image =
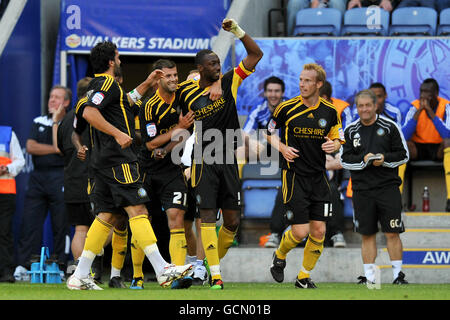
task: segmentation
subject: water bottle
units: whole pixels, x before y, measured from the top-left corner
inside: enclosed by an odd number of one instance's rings
[[[424,187],[423,196],[423,200],[422,211],[425,212],[429,212],[430,210],[430,197],[429,190],[427,186]]]

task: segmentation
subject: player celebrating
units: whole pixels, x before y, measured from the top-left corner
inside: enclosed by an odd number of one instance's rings
[[[326,174],[326,153],[333,153],[339,150],[341,145],[344,141],[340,118],[335,107],[319,96],[319,91],[326,79],[326,74],[322,67],[314,63],[305,65],[300,75],[300,95],[280,104],[273,113],[273,117],[268,125],[268,141],[281,152],[284,158],[282,162],[282,189],[286,212],[286,216],[291,224],[291,229],[284,233],[280,244],[273,257],[273,264],[270,269],[273,278],[278,282],[283,282],[287,254],[294,248],[309,234],[304,250],[303,264],[295,283],[296,288],[317,288],[310,278],[310,273],[318,260],[323,250],[326,227],[326,222],[331,216],[331,193]],[[281,140],[274,134],[280,128]]]
[[[182,83],[179,89],[181,106],[184,114],[192,110],[195,114],[195,125],[196,143],[194,147],[194,156],[191,169],[191,183],[194,190],[201,219],[201,237],[207,260],[210,268],[212,280],[212,289],[223,289],[223,283],[220,272],[220,260],[226,253],[233,241],[240,221],[240,182],[237,163],[234,153],[236,145],[227,145],[225,137],[227,128],[234,131],[240,128],[237,114],[236,103],[237,89],[244,79],[252,73],[263,54],[259,47],[249,35],[245,33],[233,19],[225,19],[221,25],[224,30],[231,32],[241,40],[247,52],[247,57],[235,68],[224,74],[221,80],[223,94],[221,98],[213,102],[208,96],[202,96],[203,92],[216,81],[220,79],[221,73],[221,67],[219,57],[210,50],[200,50],[196,56],[196,64],[200,74],[200,80],[189,80]],[[208,128],[222,133],[223,142],[200,142]],[[224,159],[231,159],[230,163],[218,163],[219,161],[204,158],[205,149],[209,150],[213,149],[214,156]],[[224,222],[217,237],[216,230],[216,215],[218,207],[222,209]],[[201,157],[197,156],[199,150],[203,152]]]
[[[147,195],[140,182],[136,155],[130,147],[134,136],[133,115],[126,95],[114,77],[119,74],[120,68],[119,54],[116,46],[112,42],[107,41],[97,44],[91,51],[91,62],[96,73],[95,78],[90,82],[87,101],[84,105],[83,118],[87,120],[94,129],[92,133],[94,142],[94,146],[91,151],[91,163],[94,170],[95,187],[93,196],[95,209],[97,215],[88,232],[84,248],[77,267],[73,275],[67,280],[67,288],[77,290],[102,290],[89,277],[89,269],[96,254],[100,253],[114,223],[114,218],[117,214],[117,208],[123,208],[129,217],[129,223],[131,231],[152,265],[157,275],[158,282],[164,287],[170,286],[173,281],[186,275],[191,269],[192,265],[178,266],[170,265],[161,256],[156,244],[156,238],[147,216],[148,212],[144,204],[149,200]],[[162,75],[163,71],[155,71],[151,76],[150,84],[154,84]]]

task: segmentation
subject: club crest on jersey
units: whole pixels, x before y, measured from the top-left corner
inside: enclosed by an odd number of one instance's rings
[[[268,125],[268,130],[270,133],[274,133],[275,131],[276,126],[276,122],[272,119],[271,119]]]
[[[383,136],[385,134],[385,130],[382,128],[378,128],[376,132],[378,136]]]
[[[140,198],[143,198],[147,196],[147,193],[145,189],[143,188],[139,188],[138,190],[138,194]]]
[[[294,217],[294,215],[292,211],[291,210],[287,210],[285,214],[285,216],[288,221],[292,221]]]
[[[318,120],[318,125],[322,128],[323,128],[327,125],[327,121],[324,119],[322,118]]]
[[[96,104],[94,105],[99,105],[103,100],[104,98],[104,94],[100,93],[102,92],[97,92],[97,94],[96,92],[92,98],[92,103]]]
[[[154,123],[150,123],[146,125],[147,133],[149,137],[153,137],[156,136],[157,131],[156,126]]]

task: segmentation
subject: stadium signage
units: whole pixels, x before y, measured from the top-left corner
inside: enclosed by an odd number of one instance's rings
[[[109,40],[116,44],[119,50],[129,49],[134,50],[192,50],[210,49],[211,39],[197,38],[152,38],[148,39],[144,37],[111,37],[99,35],[95,36],[84,35],[80,36],[76,34],[71,34],[65,38],[65,44],[72,49],[80,48],[83,49],[90,49],[100,42]]]
[[[435,250],[427,249],[410,251],[406,249],[403,253],[403,264],[424,265],[446,265],[450,266],[450,250]]]
[[[126,1],[116,0],[61,0],[60,45],[61,50],[74,51],[89,51],[96,43],[107,40],[113,41],[122,52],[147,53],[155,54],[160,53],[193,54],[202,49],[211,48],[212,41],[218,34],[221,26],[216,23],[224,18],[228,9],[228,1],[188,0],[172,0],[169,8],[165,0],[155,0],[150,2],[146,0],[130,0]]]

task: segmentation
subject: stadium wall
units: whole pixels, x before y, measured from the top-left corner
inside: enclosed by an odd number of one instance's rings
[[[28,1],[10,37],[0,58],[0,124],[12,126],[17,135],[26,159],[26,165],[22,172],[16,177],[17,189],[17,207],[13,222],[13,230],[16,243],[21,219],[25,190],[28,180],[28,174],[32,169],[31,157],[25,153],[25,146],[33,118],[41,114],[41,41],[40,18],[40,1]]]

